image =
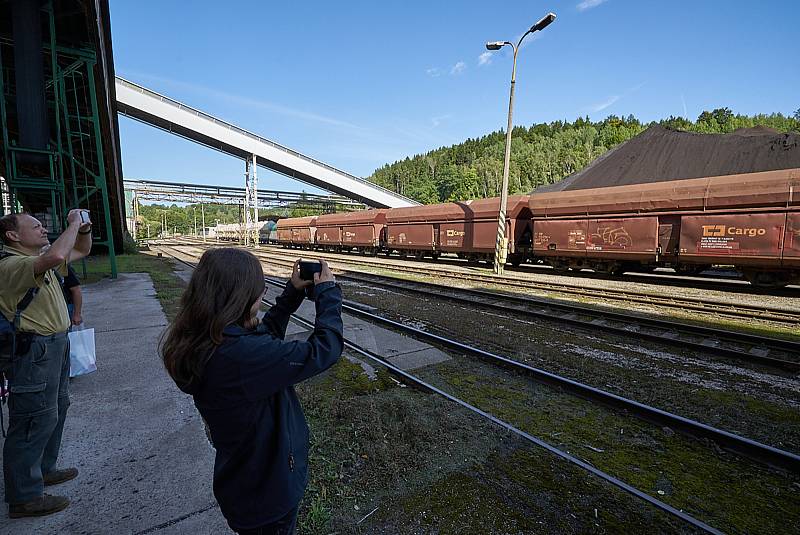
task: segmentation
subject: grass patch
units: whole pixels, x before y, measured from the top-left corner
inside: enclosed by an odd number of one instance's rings
[[[469,363],[455,361],[439,367],[438,374],[449,382],[445,389],[487,411],[588,461],[599,468],[676,507],[685,510],[725,531],[752,533],[777,533],[786,522],[794,524],[800,522],[800,511],[796,507],[798,494],[796,477],[774,472],[733,455],[717,452],[713,446],[609,411],[576,398],[550,392],[546,387],[532,386],[526,379],[505,375],[490,377],[471,372]]]
[[[623,493],[566,464],[480,418],[438,397],[408,388],[397,387],[392,379],[371,381],[368,388],[361,367],[343,358],[327,373],[297,386],[311,430],[310,482],[300,511],[299,532],[313,535],[335,533],[452,533],[675,532],[681,529],[680,523],[648,508]],[[463,386],[481,383],[477,376],[466,376]],[[522,401],[512,393],[505,399],[513,404]]]

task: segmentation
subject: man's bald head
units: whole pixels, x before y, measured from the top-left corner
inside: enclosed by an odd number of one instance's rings
[[[8,214],[0,218],[0,240],[5,245],[30,250],[37,250],[49,244],[49,240],[47,236],[47,231],[37,219],[26,213],[19,213],[17,214]]]

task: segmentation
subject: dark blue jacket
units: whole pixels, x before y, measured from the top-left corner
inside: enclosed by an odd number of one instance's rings
[[[315,286],[316,318],[314,331],[307,341],[283,341],[290,316],[302,303],[304,295],[289,283],[257,329],[250,330],[232,324],[224,330],[225,340],[212,355],[196,388],[191,390],[195,404],[208,426],[216,452],[213,488],[223,514],[233,529],[257,528],[281,518],[298,505],[307,484],[309,432],[301,406],[292,385],[322,372],[335,363],[343,351],[343,326],[341,318],[342,290],[331,281]]]

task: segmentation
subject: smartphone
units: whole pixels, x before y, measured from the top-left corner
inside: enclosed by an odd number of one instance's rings
[[[321,262],[317,261],[305,261],[301,260],[299,265],[300,277],[301,279],[309,281],[314,281],[314,273],[320,273],[322,268]]]
[[[87,223],[91,223],[89,212],[88,210],[80,210],[81,223],[83,224]]]

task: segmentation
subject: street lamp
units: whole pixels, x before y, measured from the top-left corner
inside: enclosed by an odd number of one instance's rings
[[[506,260],[508,248],[508,240],[505,235],[506,227],[506,214],[508,194],[508,177],[509,173],[512,123],[512,116],[514,96],[515,76],[517,53],[522,42],[527,35],[544,29],[555,20],[556,14],[550,12],[532,26],[519,40],[516,46],[511,42],[507,41],[486,42],[486,50],[495,51],[507,45],[513,48],[513,58],[506,140],[503,176],[496,243],[494,262],[494,274],[502,275]]]

